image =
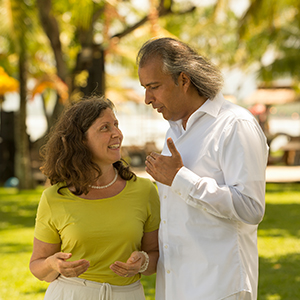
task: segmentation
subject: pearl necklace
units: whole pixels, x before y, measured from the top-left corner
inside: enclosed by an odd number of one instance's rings
[[[90,188],[97,189],[103,189],[108,187],[114,184],[117,179],[118,175],[118,171],[114,168],[115,172],[115,176],[113,180],[108,184],[104,186],[97,186],[89,185]]]

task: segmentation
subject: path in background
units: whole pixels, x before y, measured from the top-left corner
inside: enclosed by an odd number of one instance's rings
[[[300,182],[300,166],[268,166],[266,172],[266,178],[267,182]]]

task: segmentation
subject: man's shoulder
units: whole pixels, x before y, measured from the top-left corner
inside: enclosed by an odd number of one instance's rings
[[[247,120],[252,121],[254,117],[253,116],[247,109],[243,107],[231,102],[227,100],[225,100],[220,111],[219,117],[224,118],[229,118],[233,120]]]

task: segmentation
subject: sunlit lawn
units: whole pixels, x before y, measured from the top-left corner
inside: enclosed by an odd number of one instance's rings
[[[267,202],[265,218],[259,227],[258,236],[259,236],[258,243],[260,259],[259,300],[295,300],[300,299],[300,206],[300,183],[293,184],[267,184],[266,202]]]
[[[293,300],[300,299],[300,198],[300,184],[268,184],[266,198],[267,204],[265,217],[259,228],[259,238],[258,243],[260,258],[259,300]],[[42,299],[48,284],[37,280],[29,273],[28,264],[32,247],[34,220],[37,206],[42,188],[32,191],[26,191],[19,193],[15,190],[0,188],[0,264],[1,268],[0,275],[0,300],[33,300]],[[142,282],[144,286],[147,300],[154,300],[154,292],[155,276],[143,277]]]

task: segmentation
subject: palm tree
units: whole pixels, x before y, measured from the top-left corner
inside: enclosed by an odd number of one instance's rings
[[[104,95],[105,89],[105,72],[104,68],[106,55],[110,52],[116,51],[116,46],[120,40],[150,20],[153,24],[157,18],[172,14],[184,14],[193,11],[196,7],[191,7],[181,11],[176,11],[174,8],[175,4],[173,0],[168,0],[153,1],[152,8],[148,14],[143,15],[135,9],[131,1],[92,1],[80,0],[76,1],[76,5],[72,5],[69,1],[60,1],[59,3],[49,0],[37,0],[41,22],[52,47],[57,67],[57,74],[61,79],[67,83],[70,88],[71,99],[75,99],[79,95],[90,95],[93,91]],[[67,44],[63,45],[60,39],[61,30],[69,29],[70,38]],[[126,11],[137,20],[132,23],[128,23],[125,16],[120,13],[121,8]],[[64,50],[71,48],[73,49],[72,54],[68,56],[65,55]],[[72,58],[77,62],[72,66]],[[117,27],[119,31],[112,30]],[[67,60],[66,57],[71,59]]]
[[[300,67],[299,55],[300,45],[300,2],[297,0],[252,0],[250,6],[240,20],[239,29],[239,33],[241,44],[245,51],[245,62],[251,63],[255,62],[259,63],[258,72],[261,79],[265,81],[271,81],[278,78],[289,76],[294,80],[294,84],[300,89],[300,75],[299,71]],[[265,60],[268,54],[269,59]]]

